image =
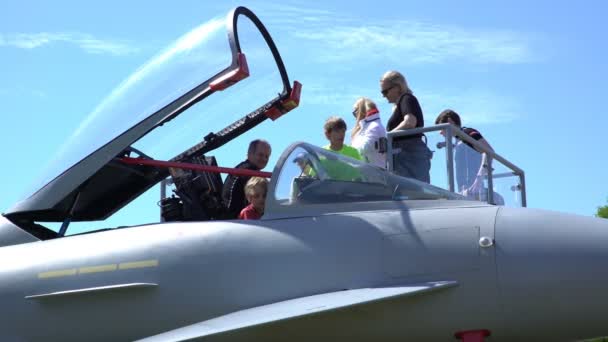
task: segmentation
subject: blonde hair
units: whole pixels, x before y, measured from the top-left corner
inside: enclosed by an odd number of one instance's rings
[[[351,140],[356,135],[361,128],[359,122],[364,119],[366,115],[370,110],[377,109],[376,104],[370,99],[366,97],[361,97],[356,100],[354,105],[356,113],[356,121],[355,125],[351,134]]]
[[[408,94],[413,95],[413,91],[409,88],[407,81],[403,75],[400,72],[396,71],[387,71],[382,77],[380,80],[382,82],[388,82],[401,88],[401,94],[407,93]]]
[[[266,178],[260,177],[251,177],[247,182],[244,188],[244,191],[246,196],[251,195],[259,191],[264,193],[264,195],[267,193],[268,181]]]

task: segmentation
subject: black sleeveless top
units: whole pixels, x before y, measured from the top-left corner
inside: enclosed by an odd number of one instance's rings
[[[393,112],[387,123],[386,129],[389,131],[393,130],[396,127],[402,122],[406,114],[411,114],[415,116],[417,122],[415,127],[424,127],[424,120],[422,110],[419,103],[417,99],[414,95],[405,93],[399,99],[398,103]],[[419,134],[397,139],[393,141],[399,141],[414,138],[418,138],[422,137],[422,134]]]

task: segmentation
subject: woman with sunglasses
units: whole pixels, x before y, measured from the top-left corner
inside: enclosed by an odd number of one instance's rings
[[[357,121],[351,135],[351,146],[358,150],[364,161],[386,169],[386,156],[384,152],[380,150],[381,140],[386,138],[386,132],[381,122],[379,111],[375,103],[368,98],[362,97],[357,100],[353,106],[353,115]]]
[[[380,81],[381,92],[388,102],[394,104],[393,112],[387,123],[386,131],[391,132],[403,131],[414,128],[424,127],[424,120],[422,111],[418,101],[409,87],[405,78],[402,74],[396,71],[388,71],[382,77]],[[401,176],[413,178],[430,184],[430,160],[432,157],[432,153],[426,145],[426,137],[422,134],[415,134],[402,137],[397,137],[393,139],[393,150],[398,153],[393,156],[393,172]]]

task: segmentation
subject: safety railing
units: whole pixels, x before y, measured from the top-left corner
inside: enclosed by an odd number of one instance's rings
[[[438,125],[387,133],[387,164],[390,171],[395,171],[395,161],[401,151],[400,145],[392,143],[397,139],[402,139],[408,136],[412,139],[422,139],[432,152],[430,176],[432,184],[463,195],[471,199],[487,202],[491,204],[527,207],[525,177],[524,171],[505,158],[481,144],[457,127],[451,124]],[[445,158],[440,157],[439,150],[445,150]],[[410,136],[423,134],[422,138]],[[509,196],[512,192],[513,196]]]

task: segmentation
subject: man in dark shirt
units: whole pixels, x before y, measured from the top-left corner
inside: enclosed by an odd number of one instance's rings
[[[456,174],[457,191],[463,194],[477,199],[481,199],[485,196],[484,192],[483,179],[487,173],[486,164],[490,164],[486,154],[476,148],[471,144],[463,140],[457,138],[457,142],[454,151]],[[493,152],[493,149],[477,129],[462,127],[461,119],[457,113],[449,108],[440,113],[435,122],[437,124],[449,123],[456,126],[486,149]],[[495,193],[495,202],[500,202]]]
[[[228,175],[224,183],[222,191],[222,197],[227,210],[227,219],[236,219],[243,208],[248,205],[244,189],[245,185],[250,178],[246,176],[238,176]],[[238,164],[235,168],[239,168],[259,171],[266,167],[271,153],[271,148],[268,142],[260,139],[256,139],[249,144],[249,146],[246,160]]]
[[[393,112],[387,123],[386,131],[390,133],[420,127],[424,127],[424,120],[422,111],[418,101],[409,87],[403,75],[396,71],[389,71],[383,75],[380,81],[381,92],[388,102],[395,105]],[[430,160],[432,156],[432,152],[428,149],[426,142],[422,140],[423,134],[416,134],[403,137],[394,138],[393,143],[394,150],[399,152],[393,156],[393,172],[401,176],[413,178],[430,184]]]

